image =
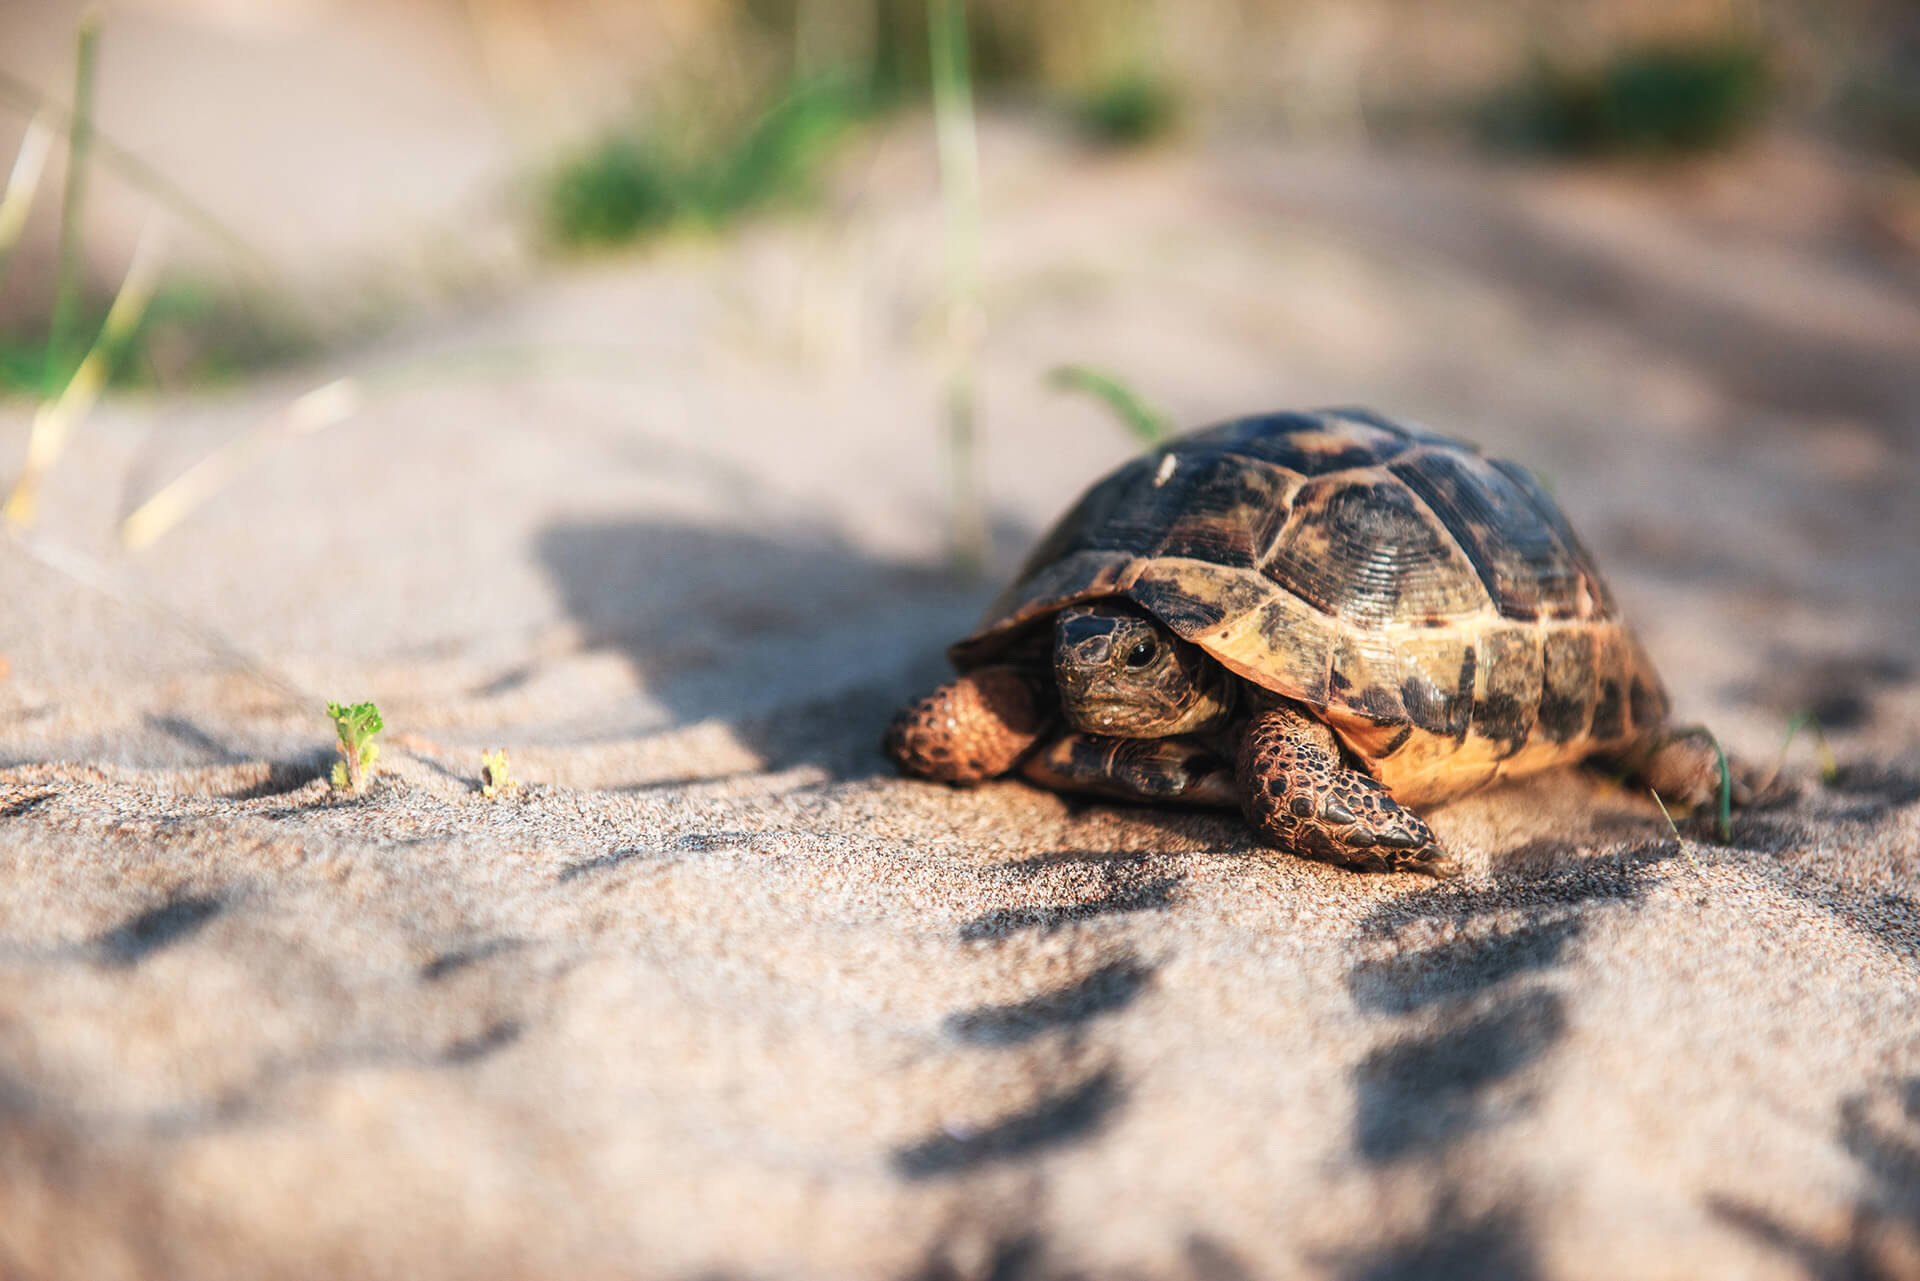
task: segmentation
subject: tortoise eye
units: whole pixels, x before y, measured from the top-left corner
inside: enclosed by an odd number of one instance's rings
[[[1157,645],[1151,640],[1141,640],[1126,655],[1126,663],[1129,668],[1143,668],[1152,662],[1157,652]]]

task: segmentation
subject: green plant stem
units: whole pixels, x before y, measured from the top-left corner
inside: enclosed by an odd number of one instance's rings
[[[380,754],[375,737],[384,730],[383,720],[376,706],[370,702],[347,706],[331,702],[327,704],[328,717],[335,723],[339,753],[346,759],[333,770],[332,777],[335,788],[360,794]]]
[[[803,84],[823,74],[827,67],[830,55],[828,44],[833,18],[833,0],[796,0],[791,53],[794,77]]]
[[[285,283],[265,252],[233,229],[145,161],[89,126],[93,157],[187,222],[228,247],[256,279],[276,286]],[[30,84],[0,68],[0,103],[8,103],[20,110],[44,116],[51,126],[72,128],[76,112],[59,104]]]
[[[1726,751],[1717,738],[1709,734],[1710,740],[1713,744],[1718,761],[1720,782],[1718,796],[1717,833],[1723,845],[1731,840],[1731,781],[1730,765]]]
[[[52,140],[51,130],[43,111],[32,118],[22,139],[0,200],[0,285],[4,283],[13,252],[22,234],[39,185]]]
[[[945,228],[947,267],[946,332],[947,354],[944,439],[951,491],[950,555],[955,568],[966,574],[979,573],[986,560],[985,526],[978,474],[976,359],[980,325],[978,289],[979,226],[980,222],[978,149],[968,59],[965,7],[961,0],[928,0],[931,76]]]
[[[42,378],[42,398],[51,400],[68,377],[67,363],[78,318],[82,246],[81,241],[88,154],[92,138],[92,104],[97,56],[98,16],[90,10],[82,16],[77,30],[74,107],[69,124],[68,160],[62,203],[55,298]]]
[[[1775,766],[1773,773],[1777,774],[1783,765],[1788,751],[1801,729],[1810,729],[1814,736],[1822,781],[1831,783],[1838,774],[1838,764],[1820,722],[1811,710],[1802,710],[1791,719],[1780,749],[1781,764]]]
[[[131,263],[99,334],[58,392],[43,399],[35,413],[26,460],[1,515],[10,526],[30,526],[36,516],[38,487],[42,476],[55,464],[74,425],[89,412],[106,386],[115,365],[140,326],[153,295],[163,253],[163,238],[150,221],[136,245]]]
[[[1085,393],[1101,401],[1141,443],[1149,447],[1161,444],[1173,434],[1168,418],[1150,405],[1136,392],[1113,374],[1085,365],[1057,366],[1048,373],[1048,382],[1061,389]]]

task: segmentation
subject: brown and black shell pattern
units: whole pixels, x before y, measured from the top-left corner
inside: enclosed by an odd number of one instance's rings
[[[949,651],[961,671],[996,659],[1064,605],[1101,597],[1128,597],[1242,678],[1313,710],[1336,732],[1363,767],[1408,804],[1431,801],[1597,753],[1622,751],[1665,724],[1669,702],[1651,663],[1617,614],[1611,595],[1557,505],[1525,469],[1461,443],[1358,408],[1247,417],[1179,437],[1100,480],[1054,527],[975,633]]]

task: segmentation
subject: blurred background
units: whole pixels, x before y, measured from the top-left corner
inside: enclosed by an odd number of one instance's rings
[[[441,1275],[752,1277],[1173,1276],[1916,1276],[1915,856],[1920,736],[1920,5],[1902,0],[255,0],[0,0],[0,1277]],[[962,791],[894,779],[877,740],[1043,530],[1090,482],[1162,432],[1256,410],[1362,403],[1530,465],[1571,515],[1689,721],[1756,763],[1786,760],[1789,798],[1738,813],[1725,843],[1588,770],[1470,796],[1431,817],[1475,871],[1459,888],[1354,876],[1258,850],[1238,817],[1088,804],[1012,783]],[[379,704],[380,772],[362,796],[334,794],[331,702]],[[504,748],[524,788],[486,799],[481,752]]]
[[[926,0],[486,0],[361,5],[347,0],[136,0],[100,5],[11,0],[0,15],[0,152],[18,157],[0,316],[0,388],[29,397],[61,379],[97,330],[144,226],[169,230],[161,284],[113,369],[117,384],[171,391],[229,381],[379,335],[436,307],[474,307],[561,263],[694,231],[716,238],[773,213],[828,222],[911,198],[929,180],[930,38]],[[1920,155],[1920,16],[1893,0],[1831,4],[1714,0],[1654,4],[1470,3],[1440,11],[1410,2],[1055,0],[1037,3],[967,4],[968,81],[992,128],[1020,136],[1007,147],[1048,147],[1045,171],[1092,173],[1129,148],[1209,149],[1255,139],[1346,150],[1397,149],[1471,168],[1486,162],[1610,170],[1670,188],[1690,209],[1802,235],[1850,236],[1857,252],[1912,250],[1916,236],[1912,166]],[[66,176],[83,18],[99,41],[85,68],[86,174]],[[54,336],[64,228],[78,279],[68,331]],[[21,149],[35,120],[48,146]]]
[[[1793,601],[1823,626],[1836,600],[1897,619],[1914,606],[1905,484],[1920,407],[1920,13],[1899,2],[1414,3],[1409,0],[656,0],[120,0],[10,0],[0,11],[0,160],[11,167],[0,227],[0,475],[14,528],[66,549],[149,622],[158,595],[193,655],[251,653],[288,689],[328,676],[419,698],[418,718],[570,737],[585,723],[614,734],[759,708],[773,686],[823,697],[845,686],[849,642],[885,635],[883,668],[938,649],[982,602],[970,573],[1000,574],[1081,485],[1161,429],[1279,405],[1366,402],[1523,458],[1547,475],[1654,628],[1751,613],[1790,633]],[[17,683],[37,671],[68,693],[115,669],[105,652],[37,634],[11,640]],[[527,653],[561,666],[612,652],[618,675],[572,675],[535,698]],[[111,740],[73,728],[14,754]],[[146,644],[113,682],[168,670]],[[1697,607],[1718,586],[1745,593],[1716,611]]]

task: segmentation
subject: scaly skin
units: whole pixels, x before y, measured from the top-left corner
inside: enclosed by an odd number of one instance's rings
[[[1181,736],[1147,739],[1068,733],[1045,744],[1022,763],[1020,773],[1031,781],[1050,788],[1091,793],[1127,800],[1238,807],[1237,791],[1230,765],[1201,740]]]
[[[1666,804],[1686,807],[1717,806],[1721,781],[1720,755],[1708,730],[1697,726],[1683,729],[1672,729],[1650,740],[1642,749],[1619,760],[1630,773],[1653,790]],[[1743,806],[1752,800],[1756,785],[1752,770],[1730,760],[1732,802]]]
[[[883,750],[905,774],[966,786],[1008,773],[1037,741],[1051,719],[1050,710],[1032,678],[1017,668],[998,666],[977,669],[941,687],[899,712],[885,734]]]
[[[1279,709],[1255,715],[1244,731],[1238,755],[1237,773],[1243,810],[1254,830],[1268,843],[1301,856],[1369,871],[1415,871],[1439,877],[1452,876],[1458,869],[1420,818],[1401,807],[1378,781],[1342,765],[1332,732],[1323,724],[1291,709]]]

